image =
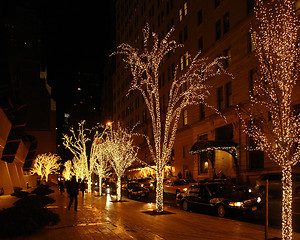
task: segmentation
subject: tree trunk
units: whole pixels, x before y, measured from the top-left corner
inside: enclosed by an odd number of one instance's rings
[[[118,176],[117,185],[117,201],[121,201],[121,178],[122,177]]]
[[[292,180],[291,165],[287,165],[289,166],[283,166],[282,169],[282,240],[285,240],[292,239]]]
[[[99,177],[99,195],[102,196],[102,177]]]
[[[92,182],[91,175],[89,175],[88,178],[88,193],[91,193],[92,186],[91,188],[92,185]]]
[[[159,168],[157,168],[156,176],[157,180],[156,193],[156,211],[159,212],[163,212],[163,169]]]
[[[47,183],[48,181],[48,175],[45,175],[46,181]]]

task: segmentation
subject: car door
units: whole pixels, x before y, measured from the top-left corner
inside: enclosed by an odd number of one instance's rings
[[[199,186],[193,186],[189,188],[188,193],[186,197],[189,203],[193,205],[198,205],[199,203],[199,193],[200,189]]]

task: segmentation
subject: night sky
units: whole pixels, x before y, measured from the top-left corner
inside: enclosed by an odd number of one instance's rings
[[[48,1],[44,7],[45,11],[44,17],[44,26],[43,26],[46,49],[49,82],[53,88],[53,94],[58,105],[62,105],[66,108],[73,104],[72,99],[72,94],[75,88],[74,83],[75,74],[79,72],[87,72],[98,75],[97,76],[101,82],[104,67],[109,55],[113,52],[114,31],[113,1],[79,1],[81,2],[66,0],[60,1]]]

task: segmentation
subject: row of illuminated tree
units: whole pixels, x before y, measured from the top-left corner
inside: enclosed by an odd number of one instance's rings
[[[251,30],[252,37],[256,47],[257,65],[259,76],[256,80],[254,94],[250,94],[250,104],[237,107],[237,114],[241,120],[243,129],[255,142],[258,150],[262,150],[282,168],[283,199],[282,204],[282,239],[292,239],[292,182],[291,178],[292,168],[299,160],[300,150],[300,121],[292,107],[292,93],[299,76],[299,48],[298,39],[299,23],[294,8],[295,1],[291,0],[268,1],[258,0],[255,8],[256,18],[256,23]],[[218,75],[227,74],[221,64],[223,57],[217,58],[211,61],[207,58],[202,58],[200,52],[190,61],[191,63],[185,71],[180,75],[176,69],[169,91],[167,110],[162,113],[159,86],[159,69],[168,54],[183,46],[170,39],[174,27],[161,41],[156,33],[151,33],[148,25],[143,29],[144,43],[142,51],[126,43],[121,44],[114,54],[122,55],[127,68],[131,70],[132,78],[130,91],[138,90],[142,95],[151,117],[153,140],[145,136],[152,159],[155,164],[157,182],[156,191],[156,211],[163,212],[163,171],[170,158],[174,143],[181,113],[186,107],[201,103],[206,105],[212,89],[208,84],[207,80]],[[110,167],[114,169],[118,179],[118,188],[117,193],[120,197],[121,187],[120,178],[133,161],[137,160],[137,148],[133,143],[133,133],[116,124],[114,128],[106,126],[102,132],[95,134],[88,158],[86,146],[88,139],[83,126],[85,122],[80,122],[77,135],[72,128],[70,136],[64,134],[64,145],[73,153],[74,157],[72,161],[65,164],[65,176],[73,174],[82,179],[87,177],[89,192],[91,188],[91,177],[93,170],[101,177],[106,177]],[[268,121],[263,120],[267,113]],[[213,106],[208,106],[216,111]]]

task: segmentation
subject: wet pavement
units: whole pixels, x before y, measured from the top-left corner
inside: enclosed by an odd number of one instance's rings
[[[155,203],[147,203],[130,200],[123,198],[124,202],[115,202],[115,197],[106,196],[98,197],[91,193],[85,194],[84,198],[80,193],[78,199],[78,211],[74,212],[74,205],[69,212],[67,208],[69,199],[66,192],[62,195],[58,191],[49,195],[57,201],[48,207],[60,216],[61,220],[57,225],[47,227],[29,236],[10,238],[14,240],[37,240],[41,239],[50,240],[69,240],[112,239],[179,239],[230,239],[234,240],[253,239],[264,239],[264,227],[260,225],[207,215],[191,212],[185,212],[175,207],[169,206],[165,206],[165,210],[171,214],[161,215],[156,215],[150,214],[155,207]],[[281,236],[280,230],[269,228],[269,239]],[[294,233],[294,239],[300,239],[300,233]]]

